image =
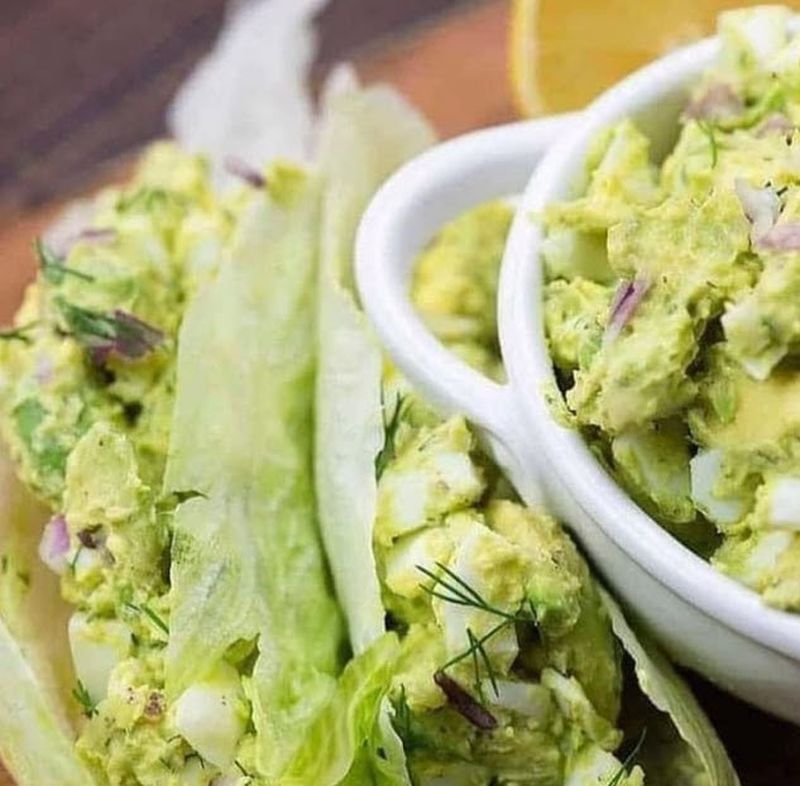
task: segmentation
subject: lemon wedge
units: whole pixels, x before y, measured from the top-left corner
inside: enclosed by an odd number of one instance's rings
[[[640,66],[672,49],[713,32],[718,14],[725,10],[760,3],[740,0],[571,0],[512,0],[510,31],[509,66],[515,106],[522,115],[529,116],[580,108],[609,86]],[[800,9],[800,0],[786,4]]]

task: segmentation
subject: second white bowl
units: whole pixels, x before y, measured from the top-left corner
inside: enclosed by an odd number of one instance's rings
[[[663,158],[677,139],[679,115],[686,103],[689,91],[719,53],[719,41],[711,38],[676,52],[639,71],[603,95],[584,114],[571,133],[544,157],[528,185],[511,232],[504,259],[499,300],[500,332],[503,354],[520,422],[524,422],[528,445],[535,443],[541,452],[538,461],[551,504],[572,524],[609,583],[677,658],[748,701],[800,724],[800,617],[766,607],[757,594],[724,576],[679,543],[638,507],[603,469],[577,433],[554,423],[542,392],[555,381],[545,340],[542,302],[541,227],[530,218],[551,203],[575,196],[574,187],[581,177],[588,148],[599,132],[624,118],[630,118],[650,137],[655,158]]]

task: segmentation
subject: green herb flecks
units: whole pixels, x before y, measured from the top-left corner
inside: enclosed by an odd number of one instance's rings
[[[509,626],[518,623],[536,623],[535,609],[530,601],[523,601],[515,612],[510,612],[499,608],[490,603],[471,585],[442,563],[434,563],[441,573],[437,574],[422,566],[416,566],[419,571],[433,581],[432,585],[421,585],[422,589],[433,597],[452,604],[476,609],[500,618],[498,623],[481,636],[477,636],[471,628],[467,628],[468,647],[445,663],[439,671],[443,672],[466,659],[472,659],[475,688],[483,703],[484,699],[481,674],[485,672],[496,696],[500,695],[495,671],[485,647],[486,643]]]
[[[75,575],[77,562],[83,549],[83,545],[79,544],[69,564],[70,573]]]
[[[619,786],[623,777],[627,777],[630,773],[640,752],[646,737],[647,729],[644,727],[634,747],[626,757],[618,770],[605,786]]]
[[[247,782],[250,783],[252,782],[254,777],[253,774],[248,771],[238,760],[234,760],[234,764],[239,771],[244,777],[248,779]]]
[[[482,662],[487,675],[493,690],[495,697],[499,697],[499,689],[494,668],[484,646],[484,642],[477,637],[470,628],[466,628],[471,650],[473,648],[473,667],[476,676],[480,675],[480,662]],[[481,699],[485,701],[482,684],[478,679],[475,685]]]
[[[134,612],[145,615],[161,632],[168,636],[169,634],[169,628],[165,621],[146,603],[136,604],[132,602],[125,602],[125,607]]]
[[[206,769],[206,761],[197,751],[193,751],[185,756],[185,761],[187,762],[193,759],[197,759],[202,769]],[[176,736],[171,738],[167,741],[171,743],[173,739],[182,739],[181,735],[175,735]]]
[[[712,125],[706,121],[698,121],[698,126],[708,138],[711,163],[712,170],[716,167],[718,160],[718,143],[715,131]]]
[[[413,714],[408,702],[405,685],[401,685],[398,697],[393,701],[394,713],[392,722],[396,732],[403,742],[403,746],[408,756],[416,751],[426,748],[427,742],[425,737],[414,730],[413,721]]]
[[[497,696],[497,687],[495,675],[484,646],[487,642],[504,629],[510,624],[510,620],[502,620],[481,637],[477,637],[468,627],[467,634],[470,644],[466,649],[449,660],[441,667],[442,671],[446,670],[468,658],[473,658],[473,663],[475,670],[475,683],[480,684],[480,672],[478,656],[487,668],[487,674]]]
[[[470,607],[483,611],[502,618],[509,623],[514,622],[530,621],[535,617],[533,606],[529,603],[523,603],[520,609],[515,612],[508,612],[493,605],[486,601],[481,594],[454,572],[441,562],[435,562],[436,567],[441,571],[443,575],[437,574],[423,566],[417,565],[418,570],[433,581],[433,586],[421,585],[422,589],[430,595],[452,604]]]
[[[157,208],[165,207],[171,203],[177,206],[185,204],[186,200],[182,194],[161,188],[143,187],[121,195],[118,199],[116,205],[117,212],[123,213],[135,210],[142,210],[150,212]]]
[[[403,740],[411,734],[411,711],[407,701],[407,697],[405,685],[401,685],[400,693],[395,705],[395,712],[394,719],[396,729]]]
[[[30,330],[37,326],[39,322],[32,322],[18,328],[0,330],[0,340],[6,340],[10,341],[15,340],[24,343],[31,343],[31,338],[28,334]]]
[[[401,420],[402,413],[405,403],[405,397],[399,394],[395,401],[395,405],[388,422],[385,417],[386,409],[385,403],[383,406],[384,416],[384,442],[382,447],[375,459],[375,466],[376,478],[379,480],[388,465],[396,456],[396,439],[397,433]]]
[[[72,695],[81,707],[84,715],[88,718],[93,717],[97,710],[97,705],[92,698],[83,682],[79,679],[76,685],[72,692]]]
[[[66,276],[70,276],[91,283],[95,281],[94,277],[70,267],[64,264],[63,260],[58,257],[39,237],[33,243],[43,276],[50,283],[56,285],[61,284]]]

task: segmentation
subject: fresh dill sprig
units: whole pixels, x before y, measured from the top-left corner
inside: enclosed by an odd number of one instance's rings
[[[414,751],[425,747],[425,738],[421,737],[414,731],[412,723],[412,712],[408,703],[408,699],[405,685],[401,684],[399,695],[393,703],[394,707],[394,714],[392,721],[394,727],[398,735],[402,740],[407,754],[411,754]]]
[[[148,211],[161,210],[173,208],[182,209],[186,207],[188,203],[187,197],[182,193],[172,190],[159,187],[142,186],[138,189],[121,194],[116,201],[115,208],[118,213],[125,213],[132,210],[141,210]]]
[[[499,698],[499,690],[494,668],[484,646],[484,642],[477,637],[470,628],[467,628],[467,633],[471,648],[473,648],[473,666],[477,677],[480,673],[480,669],[479,658],[482,662],[495,696]],[[484,699],[481,680],[476,680],[476,686],[480,696]]]
[[[77,548],[71,560],[69,565],[70,573],[74,575],[76,571],[76,565],[81,553],[83,549],[83,545],[79,543]]]
[[[642,731],[634,747],[625,759],[618,770],[606,786],[619,786],[621,779],[629,774],[640,752],[646,737],[647,731],[646,726]]]
[[[715,132],[713,127],[708,121],[698,121],[698,126],[708,139],[711,159],[711,169],[715,168],[718,160],[718,144]]]
[[[32,322],[20,327],[12,329],[0,330],[0,340],[16,340],[25,343],[30,343],[32,338],[26,333],[38,325],[38,322]]]
[[[204,758],[196,751],[192,751],[184,757],[185,761],[189,761],[193,759],[197,759],[202,769],[206,769],[206,763]],[[180,739],[180,734],[175,736]],[[172,738],[167,741],[170,742]]]
[[[404,739],[410,735],[411,731],[411,712],[408,704],[405,685],[401,684],[399,696],[395,704],[394,723],[396,729],[400,737]]]
[[[252,773],[248,772],[244,767],[238,760],[234,760],[234,764],[243,776],[248,779],[248,782],[252,782],[254,777]]]
[[[43,242],[41,238],[37,238],[34,242],[34,247],[40,266],[43,275],[48,282],[54,284],[59,284],[63,282],[65,276],[71,276],[89,283],[93,283],[96,279],[92,276],[65,265],[63,261]]]
[[[78,680],[76,685],[73,689],[72,694],[76,701],[81,705],[83,713],[87,718],[93,717],[97,710],[97,706],[91,697],[86,687],[81,680]]]
[[[383,405],[384,417],[384,443],[375,459],[375,468],[376,478],[379,480],[388,465],[396,456],[396,437],[406,399],[403,395],[398,394],[395,401],[394,409],[388,422],[385,417],[386,408],[385,404]]]
[[[480,678],[481,669],[479,660],[485,652],[482,644],[478,644],[478,641],[470,627],[467,627],[466,631],[471,651],[472,665],[475,678],[474,686],[482,704],[486,704],[486,700]],[[492,669],[490,662],[487,666]],[[492,678],[493,688],[495,682]]]
[[[147,210],[153,209],[157,203],[166,204],[172,199],[176,199],[177,195],[162,188],[154,188],[145,186],[128,193],[122,194],[118,199],[116,205],[117,212],[126,212],[133,208],[143,208]]]
[[[516,612],[508,612],[490,604],[481,594],[454,572],[438,560],[435,564],[444,576],[435,573],[423,566],[417,565],[418,570],[433,581],[433,586],[421,585],[422,589],[430,595],[451,604],[475,608],[502,618],[508,622],[529,621],[527,613],[521,608]]]
[[[435,562],[436,567],[442,572],[438,574],[420,565],[416,566],[420,572],[433,581],[433,586],[421,585],[422,589],[433,597],[452,604],[476,609],[500,618],[498,623],[479,638],[471,628],[467,628],[468,647],[445,663],[439,670],[443,672],[466,659],[471,658],[474,672],[474,683],[482,701],[484,700],[481,678],[481,663],[486,673],[495,695],[499,697],[499,690],[495,671],[485,647],[486,643],[509,626],[519,622],[536,622],[535,610],[530,600],[523,601],[515,612],[509,612],[499,608],[490,603],[472,586],[452,570],[440,562]]]
[[[497,634],[511,624],[510,620],[504,619],[499,622],[486,633],[478,638],[468,628],[468,637],[470,641],[470,645],[463,651],[456,655],[444,664],[441,668],[442,671],[446,670],[466,659],[478,654],[483,658],[488,658],[484,645]],[[479,680],[479,672],[476,676],[476,681]],[[496,687],[493,679],[493,687]]]
[[[130,602],[125,602],[125,607],[135,612],[143,614],[148,617],[153,624],[167,636],[169,635],[169,627],[159,615],[146,603],[138,604]]]

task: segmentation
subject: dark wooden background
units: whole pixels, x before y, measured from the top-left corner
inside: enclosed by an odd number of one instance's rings
[[[193,64],[211,46],[223,17],[225,0],[0,0],[0,203],[28,204],[39,202],[85,179],[98,165],[163,132],[164,107]],[[453,0],[338,0],[327,7],[318,20],[320,36],[319,68],[394,30],[406,28],[427,16],[453,10]]]
[[[212,43],[224,14],[225,0],[0,0],[0,324],[8,320],[32,271],[30,244],[67,198],[117,175],[131,151],[164,131],[164,109],[179,84]],[[505,0],[333,0],[317,21],[321,46],[315,72],[319,78],[334,62],[352,58],[364,79],[392,81],[430,117],[443,136],[513,118],[505,61],[508,8]],[[691,683],[725,741],[746,786],[795,786],[800,783],[800,731],[739,703],[694,676]],[[0,771],[0,786],[7,785]]]

